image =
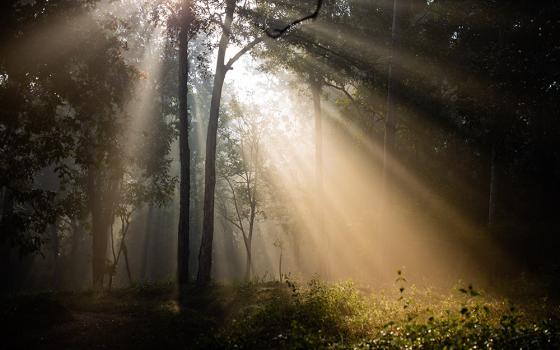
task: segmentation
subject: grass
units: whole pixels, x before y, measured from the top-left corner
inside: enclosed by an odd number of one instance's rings
[[[2,328],[6,335],[3,339],[7,349],[45,348],[114,349],[191,349],[440,349],[489,348],[560,349],[560,307],[546,299],[522,299],[515,306],[503,299],[491,297],[468,286],[444,294],[425,289],[403,286],[395,291],[376,291],[360,289],[350,283],[327,284],[317,280],[305,283],[265,283],[236,286],[216,286],[203,290],[192,289],[183,309],[177,305],[175,287],[170,283],[140,285],[130,288],[101,293],[91,291],[18,295],[2,299],[0,318],[8,320]]]

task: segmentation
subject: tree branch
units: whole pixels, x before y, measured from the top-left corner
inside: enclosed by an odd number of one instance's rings
[[[324,84],[327,86],[331,87],[344,93],[348,99],[350,99],[353,103],[357,103],[356,102],[352,95],[342,86],[338,86],[332,83],[330,83],[326,81],[324,81]]]
[[[330,83],[326,81],[323,81],[325,85],[333,88],[342,92],[352,103],[358,114],[359,114],[363,117],[364,116],[361,109],[360,110],[359,104],[353,97],[344,87],[345,86],[338,86],[332,83]]]
[[[224,177],[224,178],[228,184],[232,192],[234,205],[239,223],[239,226],[236,226],[241,230],[244,240],[247,241],[247,239],[245,231],[243,227],[243,223],[239,209],[239,208],[236,195],[235,190],[229,178],[228,177]]]
[[[218,19],[214,17],[212,17],[211,19],[210,17],[210,22],[218,25],[224,31],[228,30],[227,29],[221,20]]]
[[[296,20],[292,22],[283,28],[277,29],[267,29],[266,34],[271,38],[276,39],[280,37],[285,33],[299,24],[305,21],[310,20],[315,20],[318,16],[324,0],[318,0],[317,5],[315,11],[311,14]]]
[[[258,44],[263,41],[263,37],[258,37],[260,38],[256,38],[244,47],[231,58],[230,58],[225,66],[226,70],[232,69],[233,64],[241,57],[246,53],[249,51]]]
[[[241,231],[242,231],[242,229],[239,225],[234,219],[230,217],[226,214],[220,211],[217,212],[228,222],[233,225]]]

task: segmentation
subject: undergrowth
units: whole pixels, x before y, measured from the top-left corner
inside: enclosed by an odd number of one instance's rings
[[[554,315],[556,310],[552,310],[545,316],[529,315],[504,301],[492,300],[483,296],[471,286],[460,288],[450,295],[438,296],[428,291],[418,291],[412,288],[399,287],[398,291],[387,295],[361,291],[349,282],[330,285],[315,279],[305,284],[287,282],[287,287],[273,289],[267,292],[254,287],[252,304],[239,311],[222,329],[218,335],[206,337],[199,343],[199,347],[230,349],[474,349],[478,348],[495,349],[560,349],[560,324]],[[399,273],[398,283],[405,281]]]
[[[35,348],[57,349],[66,348],[93,349],[105,348],[136,349],[299,349],[560,349],[560,309],[557,302],[544,298],[527,297],[516,301],[516,306],[501,297],[494,297],[471,286],[456,286],[450,294],[409,286],[400,272],[394,290],[375,290],[360,288],[349,282],[331,284],[321,281],[274,283],[252,283],[234,286],[216,285],[203,289],[192,286],[182,305],[178,303],[176,287],[170,282],[135,285],[131,288],[103,292],[95,291],[68,292],[16,295],[0,300],[0,317],[11,321],[3,329],[8,336],[6,348],[22,349]]]

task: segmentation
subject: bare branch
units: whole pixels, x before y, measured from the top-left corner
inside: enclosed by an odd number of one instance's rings
[[[266,34],[271,38],[276,39],[280,37],[285,33],[299,24],[305,21],[310,20],[315,20],[318,16],[322,6],[324,0],[318,0],[316,10],[311,14],[296,20],[292,22],[283,28],[279,29],[267,29]]]

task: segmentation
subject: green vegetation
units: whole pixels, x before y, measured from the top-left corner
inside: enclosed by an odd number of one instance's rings
[[[11,320],[8,326],[9,344],[15,348],[29,348],[40,344],[49,348],[154,348],[273,349],[397,349],[412,348],[435,349],[491,348],[553,349],[560,347],[560,307],[546,299],[532,304],[516,301],[515,307],[508,301],[487,296],[471,287],[460,288],[445,294],[411,287],[395,292],[383,292],[360,288],[348,282],[329,285],[316,279],[304,284],[289,282],[285,284],[271,283],[236,286],[215,286],[204,289],[190,289],[186,306],[182,311],[175,300],[176,292],[173,283],[138,285],[131,288],[102,293],[90,291],[75,293],[50,293],[13,297],[2,302],[2,318]]]

